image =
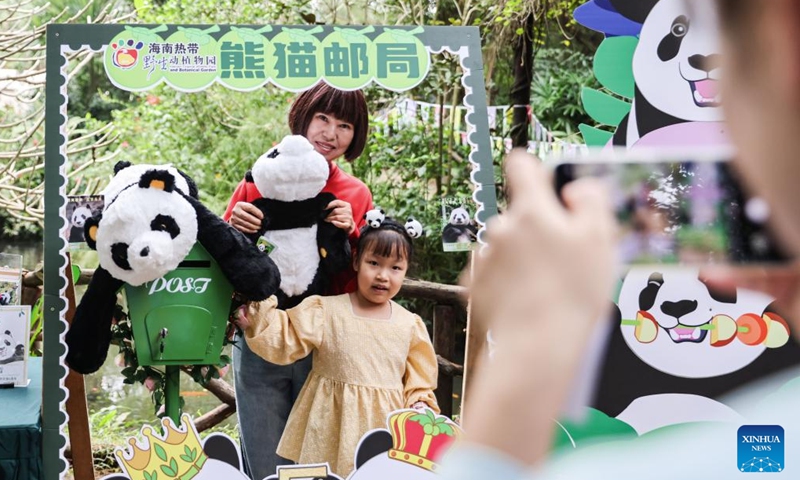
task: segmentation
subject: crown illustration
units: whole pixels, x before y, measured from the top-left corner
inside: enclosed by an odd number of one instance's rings
[[[189,480],[193,478],[199,473],[208,458],[203,451],[198,434],[188,414],[181,415],[182,428],[178,429],[169,417],[163,418],[161,422],[165,433],[163,437],[156,434],[151,426],[144,426],[141,431],[145,439],[144,444],[139,444],[135,437],[129,438],[130,449],[116,448],[115,455],[119,465],[131,480],[153,480],[157,478],[179,478],[183,480]]]
[[[389,457],[435,472],[438,466],[436,462],[449,447],[457,437],[461,436],[461,430],[445,416],[437,416],[430,408],[423,412],[406,410],[394,413],[389,418],[389,428],[394,447],[389,450]]]

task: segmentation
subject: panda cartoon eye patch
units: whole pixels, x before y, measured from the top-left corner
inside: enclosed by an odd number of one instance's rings
[[[176,238],[180,233],[180,228],[174,218],[168,215],[158,214],[152,221],[150,225],[152,231],[163,231],[169,233],[172,239]]]

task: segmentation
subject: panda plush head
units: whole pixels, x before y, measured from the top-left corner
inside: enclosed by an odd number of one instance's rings
[[[710,330],[692,327],[707,327],[716,315],[725,315],[735,319],[748,313],[760,316],[766,311],[772,300],[768,295],[743,289],[723,293],[709,289],[698,275],[698,271],[689,269],[667,269],[657,272],[644,268],[634,268],[626,275],[619,296],[618,305],[623,321],[621,332],[626,344],[635,355],[652,367],[665,373],[681,378],[706,378],[722,376],[744,368],[764,353],[765,345],[746,345],[737,339],[722,346],[712,346]],[[653,341],[645,343],[637,339],[634,327],[624,325],[625,320],[637,319],[638,312],[644,312],[657,323],[657,335]]]
[[[313,146],[305,137],[298,135],[291,135],[285,137],[280,143],[258,159],[252,169],[251,174],[255,185],[262,197],[286,202],[299,201],[315,197],[324,187],[327,182],[330,172],[330,168],[324,157],[315,150]]]
[[[414,217],[409,217],[406,222],[404,226],[406,231],[412,239],[418,238],[422,236],[423,232],[423,227],[421,223],[413,218]]]
[[[384,210],[380,209],[372,209],[364,214],[364,218],[367,224],[371,228],[379,228],[382,223],[385,219],[385,214]]]
[[[658,110],[680,120],[709,122],[722,120],[718,81],[720,77],[720,48],[718,42],[718,26],[713,3],[709,1],[661,0],[609,0],[615,9],[626,18],[642,24],[639,40],[633,59],[633,72],[637,89],[646,100]]]
[[[10,305],[12,300],[12,296],[11,292],[0,292],[0,305]]]
[[[104,204],[102,212],[85,222],[84,229],[87,244],[98,251],[100,265],[113,277],[135,286],[157,279],[176,268],[189,252],[197,239],[198,226],[196,212],[192,205],[184,198],[184,194],[196,197],[196,188],[176,169],[170,166],[144,165],[131,165],[126,162],[119,162],[115,168],[115,175],[103,192]]]
[[[463,207],[457,207],[452,210],[449,219],[449,223],[453,225],[468,225],[470,222],[470,216],[468,211]]]

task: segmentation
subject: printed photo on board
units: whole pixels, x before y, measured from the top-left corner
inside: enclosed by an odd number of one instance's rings
[[[90,196],[69,196],[68,199],[66,215],[69,220],[68,227],[68,243],[73,244],[80,244],[85,243],[84,232],[85,222],[103,209],[103,197],[98,195],[92,195]]]
[[[18,305],[20,304],[22,265],[22,255],[0,253],[0,306]]]
[[[30,306],[0,306],[0,386],[26,386],[28,382],[27,369],[28,343],[30,320]]]
[[[456,197],[446,197],[442,198],[441,206],[442,222],[442,238],[443,248],[445,252],[467,251],[472,250],[477,244],[477,238],[478,228],[477,223],[474,218],[476,207],[471,197],[463,196]]]

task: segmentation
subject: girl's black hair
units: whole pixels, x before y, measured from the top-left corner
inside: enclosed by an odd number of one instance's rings
[[[368,249],[378,256],[389,257],[393,254],[399,259],[404,258],[410,263],[413,253],[413,244],[412,239],[406,231],[404,226],[390,217],[386,217],[378,228],[373,228],[368,225],[361,228],[360,235],[357,245],[356,261],[359,262],[364,251]]]

